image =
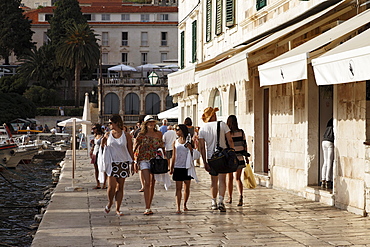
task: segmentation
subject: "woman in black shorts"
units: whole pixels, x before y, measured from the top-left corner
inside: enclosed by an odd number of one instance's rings
[[[177,209],[176,213],[181,215],[182,211],[181,212],[180,208],[182,196],[182,188],[184,183],[184,199],[183,210],[188,212],[187,203],[190,193],[190,184],[192,177],[188,175],[188,170],[186,166],[187,157],[189,150],[192,154],[193,150],[191,143],[186,143],[186,138],[188,135],[188,130],[187,126],[183,124],[179,124],[175,129],[177,134],[179,138],[174,142],[173,155],[171,160],[171,164],[170,173],[174,176],[172,178],[176,183],[176,197]]]

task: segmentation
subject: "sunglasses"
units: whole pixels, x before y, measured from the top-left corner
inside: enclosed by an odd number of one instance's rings
[[[177,131],[178,131],[182,130],[179,128],[174,129]]]
[[[108,125],[112,125],[114,123],[112,122],[108,122]]]

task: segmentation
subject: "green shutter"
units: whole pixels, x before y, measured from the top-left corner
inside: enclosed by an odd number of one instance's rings
[[[222,33],[222,2],[224,0],[216,0],[216,27],[215,34],[218,35]]]
[[[235,22],[235,7],[234,0],[226,0],[226,25],[227,27],[231,27],[234,26]]]
[[[181,59],[180,66],[182,70],[185,66],[185,46],[184,48],[185,44],[185,35],[183,30],[181,33]]]
[[[192,22],[192,62],[195,63],[197,59],[197,22],[196,20]]]
[[[256,5],[256,9],[259,10],[267,5],[267,0],[257,0]]]
[[[212,0],[207,0],[206,5],[206,42],[209,42],[211,39],[211,30],[212,14]]]

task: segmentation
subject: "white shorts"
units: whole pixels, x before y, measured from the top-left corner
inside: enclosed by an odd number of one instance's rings
[[[142,160],[144,161],[140,161],[139,164],[139,169],[141,170],[150,169],[150,164],[149,160]]]

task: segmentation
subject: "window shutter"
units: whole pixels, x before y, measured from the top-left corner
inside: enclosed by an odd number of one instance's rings
[[[229,27],[233,26],[235,23],[235,7],[234,0],[226,0],[226,26]]]
[[[195,63],[197,59],[197,22],[196,20],[192,22],[192,62]]]
[[[181,34],[181,60],[180,65],[182,70],[185,66],[185,62],[184,64],[185,58],[185,48],[184,50],[185,46],[184,48],[185,42],[184,31],[182,31]]]
[[[216,30],[215,34],[218,35],[222,33],[222,2],[224,0],[216,0]]]
[[[256,5],[256,9],[259,10],[265,6],[267,5],[267,0],[257,0]]]
[[[209,42],[211,39],[211,29],[212,13],[212,0],[207,0],[206,5],[206,42]]]

